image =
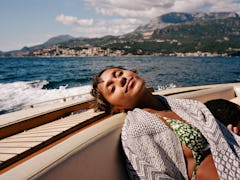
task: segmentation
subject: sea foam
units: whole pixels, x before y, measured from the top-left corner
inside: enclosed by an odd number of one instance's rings
[[[22,81],[10,83],[0,83],[0,114],[21,109],[22,109],[28,105],[33,104],[38,104],[42,102],[48,101],[60,98],[64,98],[66,97],[79,95],[89,93],[91,88],[91,85],[86,85],[84,86],[67,88],[67,86],[61,86],[57,89],[43,89],[44,85],[47,85],[49,82],[45,80],[38,80],[34,81],[28,81],[26,82]]]
[[[162,90],[176,88],[177,86],[177,85],[173,83],[169,83],[169,84],[162,85],[158,85],[157,88],[157,90]]]

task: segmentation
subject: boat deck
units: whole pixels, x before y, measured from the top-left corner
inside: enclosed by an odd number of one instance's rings
[[[101,122],[107,118],[109,119],[109,115],[102,113],[97,113],[90,109],[89,109],[91,98],[89,101],[73,102],[66,102],[60,105],[59,104],[50,106],[29,109],[0,116],[0,174],[4,174],[7,178],[9,174],[14,174],[14,171],[9,172],[16,167],[32,158],[37,156],[43,152],[54,148],[60,148],[56,145],[71,139],[70,137],[78,134],[78,138],[81,138],[79,132],[86,133],[81,131]],[[220,87],[223,85],[199,86],[195,87],[179,88],[154,92],[157,94],[179,98],[190,98],[199,100],[203,102],[208,99],[223,98],[230,100],[236,103],[240,104],[239,91],[237,95],[232,85],[240,87],[240,83],[237,84],[229,84],[225,87]],[[93,140],[97,136],[103,136],[103,129],[107,130],[108,127],[113,127],[118,129],[118,131],[115,135],[115,138],[119,138],[119,128],[121,129],[121,125],[124,119],[120,118],[113,123],[113,119],[108,121],[108,125],[104,124],[104,128],[97,131],[97,129],[93,130],[94,133],[100,133],[97,135],[92,135]],[[51,160],[50,164],[58,160]],[[31,173],[37,174],[34,169]],[[81,139],[82,143],[86,144],[83,139]],[[47,165],[43,168],[38,169],[45,169]]]
[[[77,114],[71,115],[64,118],[59,119],[49,123],[38,126],[34,128],[29,129],[15,135],[10,136],[0,140],[0,168],[2,169],[15,162],[21,159],[54,142],[59,139],[60,139],[73,132],[84,127],[88,124],[92,123],[102,117],[102,113],[96,113],[89,109],[88,111]]]

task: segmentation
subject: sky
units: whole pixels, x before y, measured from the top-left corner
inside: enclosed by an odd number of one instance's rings
[[[138,26],[149,22],[151,18],[153,18],[169,12],[224,12],[228,11],[240,13],[240,0],[0,0],[0,51],[18,50],[25,46],[29,47],[35,45],[42,44],[52,37],[69,34],[74,37],[101,37],[107,35],[121,35],[135,30]]]

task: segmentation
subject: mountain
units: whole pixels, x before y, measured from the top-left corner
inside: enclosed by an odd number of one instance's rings
[[[18,50],[14,50],[6,52],[4,52],[0,53],[0,55],[11,56],[18,56],[25,55],[25,54],[30,52],[31,51],[38,49],[46,48],[56,44],[62,43],[68,41],[72,39],[76,39],[75,38],[69,35],[61,35],[51,38],[44,43],[42,44],[30,47],[23,47],[22,49]]]
[[[152,31],[156,29],[162,29],[170,25],[175,24],[186,22],[194,21],[192,20],[194,19],[192,15],[193,14],[185,13],[177,13],[173,12],[171,13],[165,14],[158,17],[154,18],[148,23],[144,25],[138,27],[135,31],[138,32],[143,32]]]
[[[156,29],[153,31],[152,38],[169,39],[167,38],[180,40],[181,39],[213,39],[217,40],[218,39],[222,39],[223,37],[227,37],[232,41],[240,38],[240,30],[239,32],[240,24],[240,19],[239,17],[237,18],[229,18],[223,19],[209,20],[194,21],[190,23],[183,23],[172,26],[168,26],[167,28],[161,29]]]
[[[140,26],[136,29],[136,32],[146,32],[153,31],[156,29],[162,29],[168,26],[173,25],[179,24],[187,22],[206,21],[213,20],[231,18],[235,18],[239,17],[237,13],[231,12],[224,12],[200,13],[191,13],[175,12],[171,12],[173,13],[168,13],[152,19],[150,22],[144,25]]]
[[[47,47],[48,46],[49,46],[61,43],[72,40],[72,39],[76,39],[75,38],[69,35],[61,35],[51,38],[42,45]]]
[[[42,44],[30,47],[24,47],[21,51],[24,49],[26,50],[27,48],[29,52],[30,51],[31,51],[39,49],[51,47],[51,46],[63,43],[69,41],[73,39],[75,39],[75,38],[69,35],[58,35],[60,36],[56,36],[51,38]]]

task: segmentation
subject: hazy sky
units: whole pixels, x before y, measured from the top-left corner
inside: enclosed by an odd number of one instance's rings
[[[141,24],[148,22],[152,18],[168,12],[209,12],[232,11],[236,12],[240,15],[240,0],[0,0],[0,15],[1,21],[0,30],[0,50],[5,51],[19,49],[25,46],[31,46],[43,43],[52,37],[59,35],[68,34],[77,37],[100,37],[106,35],[118,35],[132,31]]]

